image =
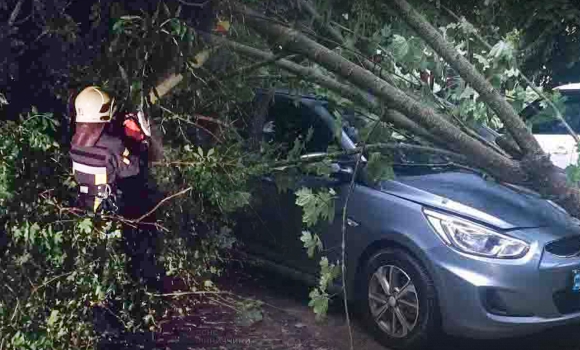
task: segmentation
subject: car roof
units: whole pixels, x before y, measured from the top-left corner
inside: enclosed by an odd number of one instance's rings
[[[274,92],[274,96],[276,99],[289,100],[296,101],[294,100],[299,100],[303,102],[312,103],[328,104],[328,100],[324,97],[311,94],[307,94],[299,93],[295,91],[284,89],[276,89]],[[264,95],[269,93],[268,89],[256,89],[255,91],[256,95]]]
[[[554,88],[554,90],[563,91],[580,91],[580,83],[570,83],[572,84],[567,84],[559,86]]]

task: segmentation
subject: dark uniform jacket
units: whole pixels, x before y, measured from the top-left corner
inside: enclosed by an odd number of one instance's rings
[[[125,139],[121,133],[114,133],[107,129],[102,134],[94,145],[89,147],[72,146],[70,152],[74,177],[79,186],[79,205],[90,211],[97,212],[104,208],[107,201],[114,200],[117,188],[116,184],[120,180],[138,175],[140,171],[140,158],[138,145],[132,144]]]

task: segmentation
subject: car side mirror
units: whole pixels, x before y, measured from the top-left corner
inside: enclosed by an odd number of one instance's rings
[[[344,164],[338,163],[332,163],[331,166],[331,170],[332,176],[341,180],[347,181],[351,180],[354,173],[354,170],[352,166]]]
[[[341,181],[350,181],[354,173],[354,165],[357,162],[349,161],[336,161],[331,164],[331,175],[332,177]],[[300,159],[304,160],[311,159],[316,159],[318,158],[323,159],[328,154],[324,152],[318,152],[316,153],[312,153],[306,154],[301,156]],[[363,156],[363,161],[366,162],[366,160]]]
[[[338,163],[332,163],[331,166],[332,173],[339,173],[352,175],[354,171],[354,169],[350,166]]]

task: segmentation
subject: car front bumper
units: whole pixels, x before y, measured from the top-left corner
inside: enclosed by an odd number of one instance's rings
[[[525,335],[556,326],[580,322],[580,294],[572,291],[573,270],[580,270],[580,257],[570,258],[560,258],[544,252],[541,247],[534,246],[526,258],[515,260],[500,260],[470,257],[445,247],[434,248],[429,253],[433,267],[433,277],[437,286],[444,330],[449,334],[473,338],[488,339]]]

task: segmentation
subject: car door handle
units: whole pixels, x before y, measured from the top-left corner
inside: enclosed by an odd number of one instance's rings
[[[562,146],[560,146],[556,148],[557,149],[553,151],[552,154],[561,155],[565,155],[569,154],[569,150]]]
[[[356,221],[350,218],[347,218],[347,224],[352,227],[358,227],[360,224]]]
[[[273,177],[269,176],[263,176],[262,179],[264,182],[271,183],[275,183],[275,181]]]

